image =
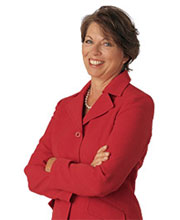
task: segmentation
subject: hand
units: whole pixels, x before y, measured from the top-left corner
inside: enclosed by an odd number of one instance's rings
[[[94,158],[93,163],[92,161],[91,166],[95,167],[96,166],[101,164],[103,160],[104,161],[105,161],[109,158],[107,157],[111,154],[108,152],[103,152],[107,149],[107,145],[106,145],[102,147],[97,151],[97,153]]]
[[[45,167],[45,171],[47,172],[51,172],[51,168],[56,159],[57,158],[53,157],[49,159],[48,160]]]

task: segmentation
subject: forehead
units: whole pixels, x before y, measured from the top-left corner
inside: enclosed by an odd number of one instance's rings
[[[103,29],[100,25],[95,22],[92,22],[89,26],[87,30],[86,35],[93,37],[93,36],[96,37],[98,36],[99,37],[113,40],[110,34],[111,33],[106,32]]]

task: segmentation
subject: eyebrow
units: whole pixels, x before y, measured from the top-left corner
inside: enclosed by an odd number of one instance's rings
[[[88,37],[92,39],[92,37],[88,35],[84,36],[87,37]]]
[[[101,40],[107,40],[111,41],[113,40],[107,37],[106,37]],[[86,35],[85,37],[89,37],[89,38],[93,39],[90,35]]]

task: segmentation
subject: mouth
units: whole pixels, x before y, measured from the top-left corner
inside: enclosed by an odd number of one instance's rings
[[[100,60],[95,59],[91,59],[90,57],[89,62],[90,66],[96,67],[100,66],[105,62]]]

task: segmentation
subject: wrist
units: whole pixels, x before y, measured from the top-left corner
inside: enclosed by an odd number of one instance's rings
[[[52,166],[56,159],[57,158],[53,157],[49,159],[46,164],[45,169],[46,172],[51,172],[51,170]]]

